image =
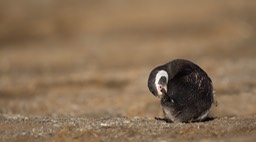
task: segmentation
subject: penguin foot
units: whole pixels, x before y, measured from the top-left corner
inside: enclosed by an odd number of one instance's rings
[[[165,118],[155,117],[156,120],[163,121],[167,123],[173,123],[173,121],[169,119]]]
[[[197,122],[206,122],[214,120],[214,119],[218,117],[212,117],[208,116],[202,120],[198,121],[194,121]]]

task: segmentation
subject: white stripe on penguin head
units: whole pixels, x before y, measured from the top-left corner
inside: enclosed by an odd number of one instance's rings
[[[160,70],[156,75],[155,82],[155,86],[157,86],[159,81],[161,77],[165,77],[167,81],[168,84],[168,75],[166,71],[162,70]]]

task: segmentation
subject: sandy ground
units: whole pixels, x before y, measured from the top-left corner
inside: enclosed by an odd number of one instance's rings
[[[256,43],[256,18],[256,4],[252,1],[205,2],[198,0],[199,3],[166,2],[156,3],[152,1],[144,1],[118,2],[113,0],[106,2],[98,0],[98,3],[79,1],[71,4],[67,1],[58,6],[59,1],[52,2],[36,3],[26,0],[26,2],[18,5],[8,2],[4,3],[7,8],[1,7],[0,44],[0,141],[157,141],[200,141],[204,142],[219,141],[256,141]],[[213,119],[205,122],[189,123],[168,123],[155,120],[154,117],[161,117],[162,115],[159,99],[150,94],[147,87],[147,78],[152,68],[176,58],[185,58],[196,63],[204,69],[212,79],[216,94],[217,106],[213,106],[210,115]],[[35,17],[35,13],[41,15]],[[34,5],[39,7],[33,9]]]

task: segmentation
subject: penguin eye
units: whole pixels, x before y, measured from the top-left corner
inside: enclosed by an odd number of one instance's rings
[[[167,78],[163,76],[159,79],[158,84],[166,84],[167,82]]]

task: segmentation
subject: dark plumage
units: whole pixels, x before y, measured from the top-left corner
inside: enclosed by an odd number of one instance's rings
[[[161,98],[161,103],[165,117],[165,119],[176,122],[186,122],[199,121],[204,120],[207,116],[214,100],[213,95],[213,89],[212,82],[208,75],[197,65],[187,60],[181,59],[176,59],[166,64],[159,66],[152,70],[149,76],[148,83],[148,87],[152,94]]]

